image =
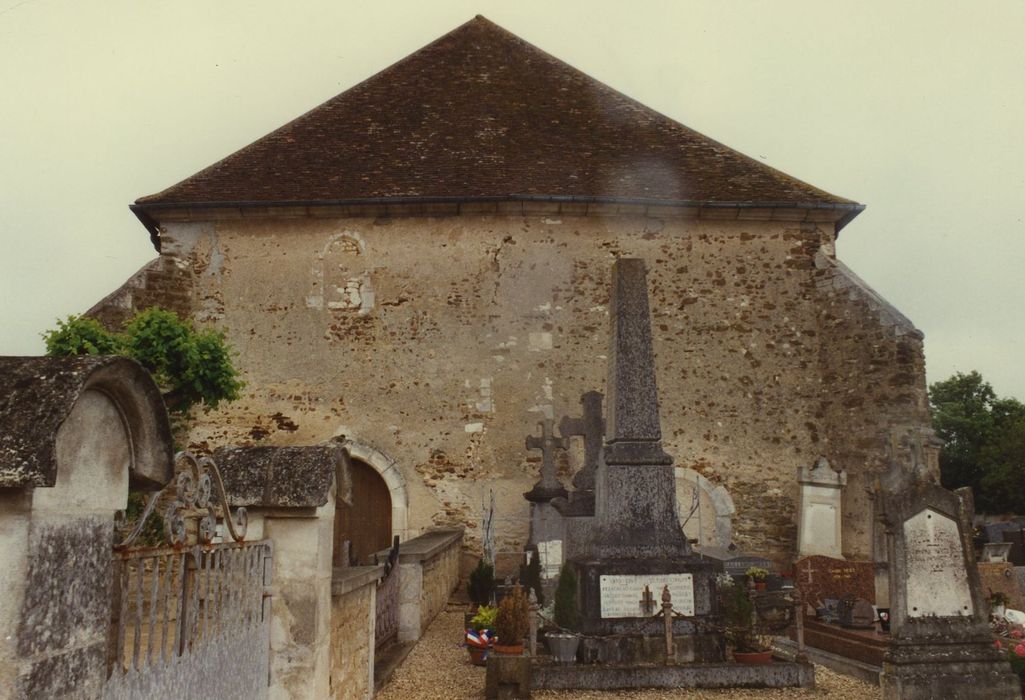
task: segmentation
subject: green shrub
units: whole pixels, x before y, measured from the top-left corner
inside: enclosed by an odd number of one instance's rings
[[[575,629],[580,620],[580,614],[577,602],[578,589],[578,578],[573,568],[568,565],[564,565],[561,572],[555,593],[554,620],[559,627],[565,629]]]
[[[467,594],[473,604],[478,607],[487,606],[491,603],[495,587],[494,567],[481,557],[474,570],[470,573],[467,585]]]
[[[529,604],[521,586],[516,585],[511,593],[505,596],[500,603],[495,622],[495,630],[498,638],[497,643],[506,646],[513,646],[522,643],[529,630]]]
[[[473,630],[494,629],[498,610],[497,606],[479,606],[477,613],[470,621]]]

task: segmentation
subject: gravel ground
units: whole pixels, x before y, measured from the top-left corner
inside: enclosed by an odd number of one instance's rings
[[[442,700],[479,699],[483,697],[485,669],[471,665],[466,650],[461,646],[463,614],[462,608],[443,611],[428,628],[426,633],[395,673],[392,679],[377,696],[380,700],[408,700],[412,698],[428,700]],[[712,690],[687,689],[595,692],[591,691],[537,691],[532,695],[536,698],[603,698],[620,697],[638,700],[653,700],[677,698],[691,700],[723,700],[746,699],[771,700],[791,698],[807,698],[846,700],[870,700],[882,697],[878,688],[816,666],[816,689]]]

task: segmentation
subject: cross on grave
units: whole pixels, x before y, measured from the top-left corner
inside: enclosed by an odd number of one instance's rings
[[[639,602],[642,610],[647,617],[653,615],[655,606],[655,601],[652,593],[648,585],[645,585],[641,599]]]
[[[574,490],[566,507],[560,507],[560,511],[565,515],[593,515],[595,480],[604,432],[604,417],[602,413],[603,394],[596,391],[588,391],[581,396],[582,416],[578,418],[562,417],[559,426],[560,435],[567,441],[573,436],[583,437],[585,453],[583,464],[573,477]]]
[[[567,437],[555,438],[553,431],[553,420],[548,417],[538,423],[542,429],[542,436],[528,435],[525,440],[526,450],[542,450],[542,462],[539,481],[524,496],[528,501],[537,502],[549,501],[557,497],[567,497],[567,492],[558,479],[555,472],[555,454],[557,449],[567,450],[569,441]]]

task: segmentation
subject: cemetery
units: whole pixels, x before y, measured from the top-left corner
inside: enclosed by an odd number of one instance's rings
[[[188,320],[212,324],[244,351],[246,385],[237,403],[171,420],[165,388],[134,359],[108,355],[0,359],[0,698],[137,698],[607,697],[628,690],[675,698],[706,689],[895,700],[1020,698],[1025,677],[1025,518],[980,519],[970,489],[948,490],[939,485],[939,441],[929,425],[921,333],[835,258],[834,238],[863,207],[771,170],[642,107],[479,17],[386,71],[198,175],[132,206],[161,256],[88,313],[113,328],[139,307],[165,306]],[[593,137],[595,159],[614,141],[636,150],[594,166],[617,192],[580,193],[525,166],[480,179],[482,190],[422,194],[424,174],[374,140],[383,127],[350,134],[357,118],[334,121],[336,113],[402,120],[378,95],[429,90],[470,61],[509,61],[575,123],[547,134],[561,144]],[[467,112],[443,126],[448,140],[464,138],[492,84],[510,80],[504,65],[466,72],[466,94],[423,97]],[[365,141],[395,179],[300,177],[332,152],[361,152]],[[621,163],[655,151],[691,178],[687,192],[656,177],[635,191]],[[258,199],[274,188],[259,180],[298,153],[302,162],[284,199]],[[462,153],[438,156],[450,169],[426,179],[464,188]],[[582,116],[572,90],[590,90],[607,107],[601,115]],[[503,116],[539,154],[532,120],[517,113]],[[322,179],[358,189],[324,194]],[[630,129],[607,116],[630,114]]]

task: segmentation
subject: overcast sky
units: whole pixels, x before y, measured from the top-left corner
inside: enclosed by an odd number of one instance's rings
[[[869,205],[839,236],[838,255],[925,332],[929,382],[977,368],[999,393],[1025,400],[1025,283],[1025,2],[783,2],[533,2],[272,2],[252,0],[150,1],[0,0],[0,309],[0,354],[41,354],[40,334],[59,317],[84,311],[155,256],[146,232],[127,208],[129,203],[181,180],[410,53],[478,13],[631,97],[715,139],[828,191]]]

